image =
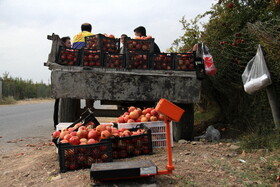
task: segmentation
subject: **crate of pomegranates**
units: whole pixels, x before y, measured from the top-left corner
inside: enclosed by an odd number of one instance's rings
[[[150,55],[149,53],[133,52],[130,52],[126,53],[126,68],[129,69],[150,69]]]
[[[110,141],[108,140],[102,140],[99,142],[97,142],[92,139],[87,140],[87,142],[83,139],[74,138],[70,138],[69,143],[58,143],[58,151],[60,170],[62,172],[86,168],[90,168],[93,163],[113,162],[112,161],[112,145]],[[79,141],[85,141],[83,142],[78,144]]]
[[[175,70],[186,71],[195,71],[194,57],[193,53],[174,53],[174,64]]]
[[[106,53],[104,56],[104,67],[107,68],[125,68],[125,55],[123,54],[114,54]]]
[[[112,162],[112,144],[110,140],[106,138],[101,137],[102,133],[94,129],[94,123],[90,120],[84,123],[80,122],[76,124],[74,123],[67,128],[65,128],[60,131],[55,131],[52,136],[53,136],[53,141],[56,141],[56,145],[58,149],[58,155],[59,159],[60,171],[63,172],[85,168],[90,168],[91,164],[93,163]],[[112,126],[110,123],[108,126]]]
[[[124,43],[124,47],[126,52],[133,52],[131,51],[138,52],[144,52],[153,53],[154,51],[154,38],[150,37],[152,36],[149,36],[145,37],[137,37],[134,39],[128,38],[130,37],[125,38]]]
[[[115,159],[131,157],[140,155],[151,154],[153,153],[152,141],[151,136],[151,130],[148,128],[143,124],[139,124],[134,128],[129,129],[123,128],[121,128],[117,130],[112,131],[111,139],[112,145],[112,155],[113,159]]]
[[[118,125],[118,129],[131,129],[136,127],[141,123],[151,130],[152,142],[152,147],[154,148],[165,147],[166,145],[166,126],[164,122],[164,115],[160,114],[153,108],[146,108],[142,110],[141,108],[137,108],[133,106],[129,107],[127,112],[126,112],[117,119]],[[173,137],[172,127],[172,123],[170,123],[170,136]],[[171,138],[171,146],[173,146],[173,138]]]
[[[152,57],[151,62],[151,69],[158,70],[173,70],[174,68],[173,54],[171,53],[162,53],[158,54],[154,54]]]
[[[98,52],[94,50],[88,49],[82,49],[81,54],[81,64],[82,66],[91,67],[103,67],[103,56],[104,56],[102,52]]]
[[[76,49],[69,48],[61,46],[60,45],[59,50],[56,59],[56,63],[61,64],[59,65],[75,66],[79,66],[80,62],[79,58],[80,52],[80,50]]]
[[[108,35],[98,34],[96,35],[85,37],[85,49],[100,50],[104,51],[102,52],[116,53],[119,51],[120,45],[120,40],[115,38],[114,35]]]

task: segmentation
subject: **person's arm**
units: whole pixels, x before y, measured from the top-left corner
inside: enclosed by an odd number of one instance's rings
[[[156,43],[154,43],[154,53],[156,54],[161,53],[160,49]]]

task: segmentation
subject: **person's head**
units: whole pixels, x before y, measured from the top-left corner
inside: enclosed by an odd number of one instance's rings
[[[81,30],[84,31],[86,31],[91,32],[92,28],[91,24],[89,23],[83,23],[81,26]]]
[[[61,39],[63,43],[64,43],[66,47],[71,48],[71,40],[69,36],[65,36],[67,37],[62,37]]]
[[[121,43],[124,43],[124,39],[129,36],[125,35],[127,34],[122,34],[120,40]]]
[[[134,29],[135,36],[140,36],[138,37],[146,36],[146,31],[145,27],[141,26],[138,27]]]

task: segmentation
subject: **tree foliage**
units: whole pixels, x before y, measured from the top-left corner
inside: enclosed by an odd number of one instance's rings
[[[244,129],[252,129],[259,125],[272,124],[272,117],[266,94],[264,90],[260,91],[253,95],[249,95],[244,92],[241,76],[247,63],[255,55],[257,48],[257,44],[261,44],[266,56],[265,56],[273,81],[273,85],[278,95],[280,95],[280,70],[280,5],[279,0],[220,0],[210,8],[212,9],[202,15],[198,15],[197,18],[188,22],[183,17],[182,22],[185,33],[174,42],[171,48],[172,50],[182,52],[189,48],[196,42],[204,42],[210,49],[218,70],[217,74],[204,80],[202,93],[204,97],[216,100],[220,107],[225,120],[236,127]],[[209,16],[209,20],[202,28],[198,27],[200,18]]]
[[[50,85],[47,85],[42,82],[40,83],[35,83],[34,84],[32,80],[24,80],[21,78],[16,77],[16,78],[11,77],[8,73],[4,73],[2,79],[3,79],[2,92],[3,97],[7,97],[11,96],[15,98],[17,100],[29,98],[46,98],[51,97],[51,89]]]

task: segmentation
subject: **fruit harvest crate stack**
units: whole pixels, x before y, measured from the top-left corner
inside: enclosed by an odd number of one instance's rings
[[[104,56],[104,67],[107,68],[117,68],[121,69],[126,67],[125,62],[125,55],[123,54],[119,54],[115,53],[115,54],[106,53]]]
[[[130,37],[126,37],[124,41],[124,48],[126,52],[126,53],[131,52],[141,52],[153,54],[154,52],[154,38],[146,39],[145,40],[141,39],[131,39]]]
[[[146,125],[142,124],[137,124],[134,128],[130,128],[129,131],[134,132],[143,131],[141,132],[145,131],[146,132],[138,135],[134,135],[125,137],[119,137],[111,138],[113,151],[112,154],[113,159],[124,158],[136,156],[141,155],[152,154],[153,152],[152,139],[151,135],[151,131]]]
[[[114,53],[118,53],[120,46],[120,39],[113,38],[107,37],[102,34],[96,34],[96,35],[85,37],[85,49],[98,50],[102,51],[103,52]]]
[[[60,169],[61,172],[86,168],[90,168],[93,163],[113,162],[112,161],[112,144],[110,140],[103,140],[100,142],[95,144],[81,145],[70,145],[69,143],[57,144],[58,148],[58,152]]]
[[[174,66],[175,70],[184,71],[195,71],[195,66],[193,53],[175,53],[173,54],[174,58]]]
[[[102,52],[98,52],[93,50],[84,49],[80,51],[81,55],[81,66],[100,67],[99,68],[103,67],[103,58],[104,56]]]
[[[164,121],[155,121],[151,122],[144,122],[126,123],[118,123],[118,129],[124,128],[128,129],[135,128],[137,125],[142,124],[143,124],[150,129],[151,129],[152,143],[153,148],[167,147],[166,146],[166,135],[165,137],[166,131],[166,127]],[[173,137],[172,125],[172,121],[170,124],[170,136]],[[173,138],[171,138],[171,145],[173,148]]]
[[[61,65],[74,66],[79,66],[80,64],[80,50],[69,48],[61,46],[60,45],[56,58],[56,63]]]
[[[146,39],[132,39],[128,37],[126,37],[124,41],[123,48],[124,46],[126,57],[126,68],[129,69],[150,69],[150,66],[151,58],[150,58],[154,51],[154,38]]]
[[[150,64],[150,69],[157,70],[174,70],[174,54],[172,53],[161,53],[159,54],[155,54],[151,55],[150,61],[151,65]]]
[[[129,52],[127,53],[126,54],[126,68],[129,69],[144,69],[149,70],[150,68],[150,54],[145,52]]]
[[[52,140],[56,144],[59,159],[60,171],[63,172],[80,169],[88,168],[94,163],[112,162],[113,159],[126,158],[140,155],[151,154],[153,153],[152,139],[151,134],[151,130],[143,124],[140,124],[128,130],[124,129],[123,133],[129,133],[129,135],[117,136],[112,135],[106,139],[101,139],[101,141],[97,143],[80,145],[67,143],[61,143],[61,138],[56,138]],[[68,128],[73,126],[74,123],[61,123],[57,125],[56,131],[62,131],[60,132],[68,130]],[[106,123],[102,123],[99,125],[109,125]],[[109,124],[113,127],[113,123]]]

